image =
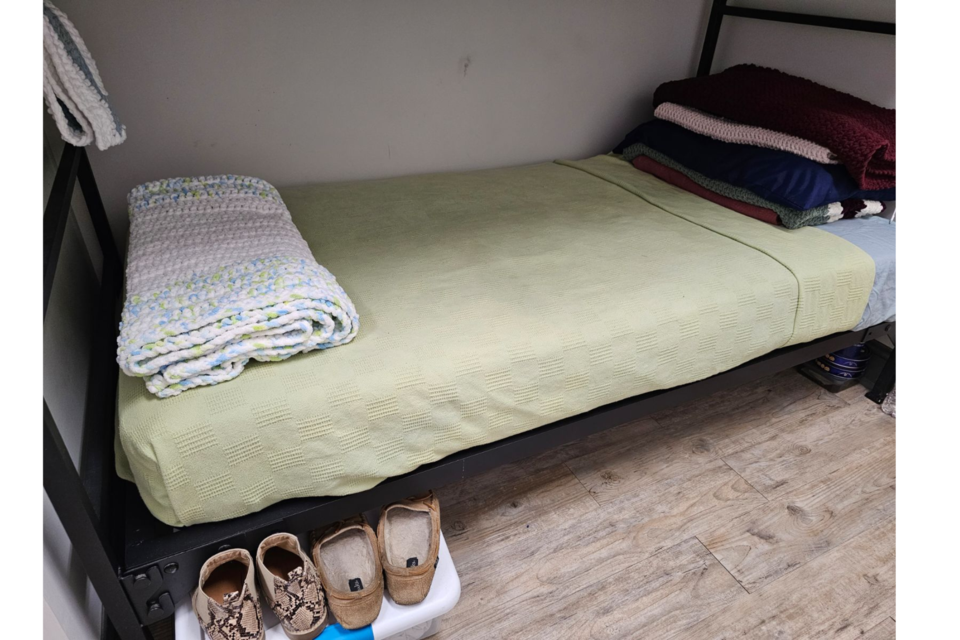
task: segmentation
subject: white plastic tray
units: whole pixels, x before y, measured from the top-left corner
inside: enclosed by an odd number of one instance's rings
[[[370,626],[355,630],[345,630],[338,623],[328,626],[316,637],[321,640],[347,639],[352,640],[419,640],[435,633],[438,627],[440,618],[451,610],[459,600],[461,589],[460,581],[445,541],[441,533],[439,561],[431,589],[424,601],[416,605],[407,606],[397,605],[386,591],[379,616]],[[179,605],[175,613],[175,631],[177,640],[206,640],[192,607],[191,598],[185,598]],[[266,640],[288,640],[277,620],[268,607],[263,606],[264,622],[267,629],[265,636]]]

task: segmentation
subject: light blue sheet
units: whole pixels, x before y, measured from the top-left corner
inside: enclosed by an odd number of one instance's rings
[[[855,329],[862,329],[886,321],[896,319],[896,279],[895,222],[879,217],[869,217],[860,219],[847,219],[815,227],[830,232],[858,246],[872,257],[876,266],[875,281],[863,316]]]

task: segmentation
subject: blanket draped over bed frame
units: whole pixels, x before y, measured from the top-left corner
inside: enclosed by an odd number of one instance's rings
[[[238,379],[160,401],[137,379],[120,376],[118,470],[136,483],[150,511],[168,524],[185,525],[240,516],[292,497],[350,494],[472,446],[491,442],[633,396],[706,378],[776,349],[853,328],[862,316],[874,279],[874,261],[854,244],[816,228],[790,230],[762,223],[673,187],[610,155],[583,161],[285,189],[282,196],[305,240],[350,293],[365,326],[349,346],[301,355],[276,364],[251,363]]]
[[[126,136],[126,131],[110,104],[95,62],[81,37],[69,19],[48,0],[44,0],[43,51],[43,91],[48,110],[56,123],[64,140],[75,146],[87,146],[93,141],[101,151],[122,143]]]

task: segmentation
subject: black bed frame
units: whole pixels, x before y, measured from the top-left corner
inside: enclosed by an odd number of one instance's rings
[[[287,531],[299,534],[350,515],[379,508],[382,504],[451,483],[676,405],[690,402],[795,366],[844,347],[875,339],[894,330],[894,323],[885,323],[863,330],[844,332],[773,352],[713,377],[675,388],[643,394],[492,443],[468,449],[384,482],[369,490],[347,496],[292,499],[240,518],[177,529],[159,522],[147,510],[134,485],[119,479],[115,472],[114,445],[117,388],[116,337],[122,293],[122,265],[85,149],[66,145],[44,215],[44,317],[47,309],[75,185],[79,183],[104,258],[99,295],[94,305],[96,320],[86,397],[79,471],[71,459],[58,428],[44,399],[44,487],[105,609],[101,637],[146,640],[163,627],[169,628],[175,606],[195,587],[200,565],[215,552],[237,546],[253,551],[262,539],[273,532]],[[726,0],[713,0],[697,75],[709,74],[724,15],[889,34],[894,34],[895,24],[726,6]],[[880,403],[894,384],[894,365],[892,356],[868,397]]]

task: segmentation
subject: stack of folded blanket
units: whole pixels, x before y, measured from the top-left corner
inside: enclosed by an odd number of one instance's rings
[[[750,65],[737,65],[715,75],[664,83],[654,92],[655,119],[632,130],[614,151],[638,168],[676,186],[751,217],[790,228],[823,224],[846,218],[880,214],[895,197],[895,110],[882,108],[855,97],[776,70]]]

